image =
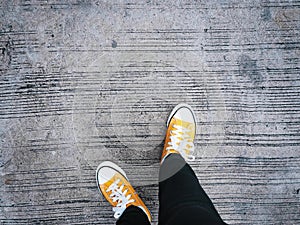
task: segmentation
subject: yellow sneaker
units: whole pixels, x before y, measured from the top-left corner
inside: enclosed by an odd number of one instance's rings
[[[167,121],[167,127],[168,127],[166,135],[164,147],[161,158],[161,164],[164,160],[169,154],[174,153],[181,154],[183,158],[187,161],[192,161],[196,158],[193,156],[194,150],[194,141],[196,130],[196,122],[195,115],[192,109],[189,105],[185,104],[178,104],[172,111]]]
[[[127,207],[131,206],[136,206],[140,208],[144,211],[148,218],[151,223],[152,218],[150,212],[148,209],[130,184],[126,175],[124,171],[119,167],[115,164],[109,161],[105,161],[99,165],[96,171],[96,177],[98,186],[100,191],[109,203],[113,206],[114,216],[117,220],[120,217]]]

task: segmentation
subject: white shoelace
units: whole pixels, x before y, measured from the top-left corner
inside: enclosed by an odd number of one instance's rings
[[[171,141],[167,143],[170,145],[167,148],[167,150],[169,150],[173,149],[179,152],[182,156],[182,157],[188,161],[193,161],[195,160],[195,156],[193,156],[194,149],[194,145],[192,140],[189,138],[191,138],[189,134],[188,136],[188,132],[190,132],[190,130],[184,127],[177,125],[173,125],[174,128],[176,128],[176,130],[171,130],[171,138],[170,136]]]
[[[112,183],[108,188],[106,191],[107,192],[111,191],[110,197],[111,197],[113,202],[117,202],[117,203],[116,207],[113,207],[113,211],[115,212],[114,216],[117,220],[120,217],[126,208],[126,205],[135,201],[134,199],[130,199],[131,197],[131,195],[126,196],[128,189],[127,189],[123,191],[125,185],[124,184],[118,185],[120,183],[120,179],[118,179]]]

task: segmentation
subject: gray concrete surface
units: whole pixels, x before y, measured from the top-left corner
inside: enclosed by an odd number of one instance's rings
[[[181,102],[186,102],[193,106],[197,115],[196,161],[192,165],[201,183],[225,221],[231,224],[300,224],[300,95],[299,58],[300,2],[295,0],[286,1],[268,0],[260,1],[228,0],[196,1],[128,0],[122,1],[60,0],[2,0],[0,6],[0,141],[0,171],[1,175],[0,192],[0,224],[115,224],[111,209],[98,192],[95,181],[95,169],[102,160],[111,160],[117,163],[127,172],[130,179],[154,215],[154,225],[158,221],[158,161],[164,137],[166,119],[172,107]]]

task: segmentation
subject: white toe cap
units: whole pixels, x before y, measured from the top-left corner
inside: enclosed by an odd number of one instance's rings
[[[103,167],[99,169],[97,175],[97,179],[99,184],[103,184],[110,180],[116,173],[117,172],[113,169],[109,167]]]
[[[192,112],[189,108],[183,107],[181,108],[175,113],[174,117],[181,120],[191,123],[195,123],[195,119]]]
[[[110,180],[116,173],[120,173],[122,175],[128,180],[128,179],[125,172],[117,165],[114,163],[110,161],[103,161],[98,167],[96,171],[96,178],[98,183],[101,184],[102,184]]]

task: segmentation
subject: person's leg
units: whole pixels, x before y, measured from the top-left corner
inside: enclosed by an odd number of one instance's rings
[[[224,224],[210,199],[200,185],[198,180],[195,174],[191,168],[179,154],[170,154],[164,161],[160,169],[159,198],[160,207],[159,208],[159,221],[160,225],[173,224],[171,225],[182,224],[186,225],[193,224],[213,225]]]
[[[161,165],[159,179],[159,201],[160,205],[159,212],[159,225],[189,225],[193,224],[202,225],[215,225],[224,224],[208,196],[206,194],[200,185],[198,179],[190,166],[185,161],[192,161],[196,158],[193,156],[194,150],[194,144],[193,144],[196,132],[196,121],[194,112],[188,104],[178,104],[172,111],[167,121],[167,129],[164,147],[162,154]]]
[[[100,191],[107,201],[113,206],[114,216],[117,220],[117,225],[150,225],[152,218],[150,212],[129,182],[125,172],[113,162],[107,161],[101,163],[98,167],[96,171],[96,175],[97,185]]]
[[[118,220],[117,219],[116,225],[150,225],[150,223],[147,216],[142,209],[139,208],[135,206],[131,206],[126,209]]]

